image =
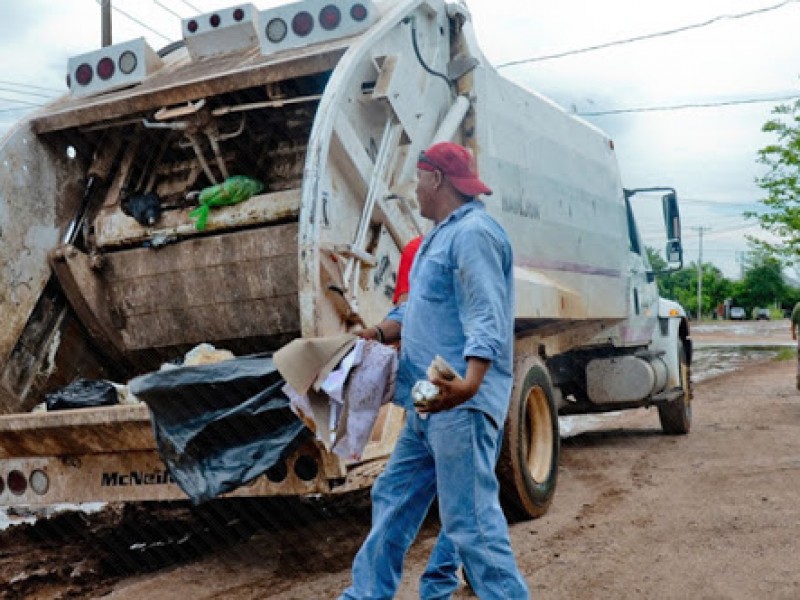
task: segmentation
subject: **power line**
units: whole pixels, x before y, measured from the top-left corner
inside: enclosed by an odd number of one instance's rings
[[[754,205],[759,203],[758,199],[750,200],[734,200],[730,199],[722,200],[713,200],[701,198],[681,197],[680,201],[682,205],[687,203],[694,204],[704,204],[721,207],[730,206],[735,206],[739,205],[746,206]],[[658,195],[654,193],[648,193],[646,192],[641,195],[646,196],[658,197]]]
[[[56,90],[56,89],[17,82],[2,80],[0,80],[0,84],[6,85],[10,85],[19,87],[23,87],[37,90],[48,91],[57,93],[61,93],[61,90]]]
[[[22,100],[11,98],[4,97],[0,97],[0,101],[9,102],[20,104],[28,106],[32,106],[37,107],[45,105],[40,103],[34,103]]]
[[[158,31],[154,29],[135,17],[120,9],[112,4],[112,9],[117,12],[144,28],[169,42],[173,41],[172,39],[166,36]],[[101,4],[101,0],[96,0],[97,4]]]
[[[704,204],[721,207],[730,206],[735,206],[739,205],[744,206],[748,206],[758,204],[758,200],[718,200],[720,201],[688,197],[681,197],[680,201],[683,204],[687,203],[692,204]]]
[[[713,108],[738,105],[751,104],[789,100],[800,98],[800,93],[790,95],[772,97],[766,98],[750,98],[717,102],[695,103],[672,105],[615,109],[603,111],[585,112],[577,112],[576,115],[584,117],[614,115],[618,114],[673,111],[700,108]]]
[[[0,113],[4,113],[22,111],[29,111],[31,107],[25,106],[21,107],[8,108],[0,109]],[[39,105],[33,105],[36,106],[41,106]]]
[[[199,13],[204,12],[202,11],[185,0],[180,0],[181,2],[199,14]]]
[[[155,4],[167,12],[180,19],[184,18],[178,13],[173,10],[158,0],[153,0],[154,4]]]
[[[675,34],[708,26],[720,21],[730,19],[730,20],[744,18],[776,10],[781,8],[791,3],[796,3],[800,0],[786,0],[774,5],[741,13],[720,15],[699,23],[684,26],[669,30],[636,36],[631,38],[608,42],[583,48],[542,56],[506,62],[496,65],[498,69],[521,64],[544,61],[603,49],[611,47]]]
[[[17,90],[12,88],[0,86],[0,91],[9,92],[16,94],[46,98],[51,99],[54,97],[52,93],[50,94],[44,94],[36,92],[28,91]]]

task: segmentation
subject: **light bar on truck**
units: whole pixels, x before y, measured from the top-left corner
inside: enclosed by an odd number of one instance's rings
[[[259,43],[259,37],[257,31],[259,27],[259,13],[253,4],[243,4],[237,6],[221,9],[194,17],[182,20],[182,26],[183,38],[192,60],[202,59],[211,56],[221,55],[258,47]]]
[[[370,0],[308,0],[261,11],[259,35],[261,42],[261,53],[266,55],[285,50],[358,34],[366,30],[377,20],[378,12]]]
[[[49,478],[45,471],[36,468],[31,474],[29,480],[30,486],[34,493],[41,496],[46,494],[49,489]]]
[[[143,37],[134,40],[105,47],[98,50],[70,58],[68,64],[67,84],[72,94],[79,97],[92,95],[137,84],[164,65],[163,61],[146,42]]]
[[[17,470],[12,470],[7,477],[7,483],[9,491],[13,494],[19,496],[23,495],[27,489],[27,480],[23,473]]]

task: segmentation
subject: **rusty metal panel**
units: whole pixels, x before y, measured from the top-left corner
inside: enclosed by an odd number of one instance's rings
[[[188,213],[196,207],[193,206],[178,210],[170,210],[162,214],[157,224],[150,227],[142,226],[131,217],[125,214],[116,205],[102,211],[95,220],[95,234],[98,247],[107,247],[129,245],[145,242],[157,236],[168,237],[187,237],[200,235]],[[251,226],[265,223],[295,219],[299,213],[300,195],[299,188],[254,196],[245,202],[236,205],[216,207],[210,212],[204,234],[237,227]]]
[[[155,110],[159,108],[276,82],[329,71],[335,67],[351,40],[343,39],[299,51],[293,51],[265,57],[257,50],[218,57],[194,63],[187,62],[185,58],[168,65],[138,86],[88,98],[77,99],[66,96],[48,107],[47,111],[32,120],[34,131],[39,134],[121,118],[130,118],[132,114]]]
[[[299,332],[299,316],[297,300],[297,224],[285,225],[195,239],[158,249],[135,249],[108,254],[108,267],[104,274],[110,303],[118,321],[126,350],[130,351],[235,339],[243,339]]]
[[[48,252],[57,245],[59,234],[59,225],[65,208],[69,208],[71,199],[80,199],[74,193],[80,175],[75,165],[68,165],[66,155],[58,158],[31,133],[27,123],[22,123],[0,142],[0,324],[0,366],[4,363],[12,351],[48,280],[50,273],[46,258]]]
[[[81,454],[130,450],[156,449],[147,406],[142,404],[108,407],[0,416],[0,458],[8,458],[16,456],[51,456],[67,454]]]

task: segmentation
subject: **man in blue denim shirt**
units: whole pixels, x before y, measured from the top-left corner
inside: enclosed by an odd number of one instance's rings
[[[422,242],[411,271],[411,291],[407,303],[390,315],[397,325],[382,332],[387,341],[403,332],[395,402],[407,410],[407,420],[388,464],[372,489],[373,521],[371,530],[354,561],[352,586],[343,593],[342,599],[392,599],[399,585],[404,557],[419,530],[434,497],[438,494],[443,531],[464,563],[474,589],[480,598],[528,598],[527,587],[517,568],[510,543],[507,524],[499,504],[499,488],[494,470],[511,391],[514,308],[512,250],[504,229],[490,217],[475,196],[492,192],[478,177],[472,157],[464,147],[448,142],[433,145],[419,157],[417,194],[421,214],[436,224]],[[441,392],[425,409],[415,409],[410,394],[415,381],[427,379],[426,369],[437,354],[443,357],[463,378],[450,381],[434,379]],[[452,590],[428,588],[420,591],[425,598],[448,597]]]

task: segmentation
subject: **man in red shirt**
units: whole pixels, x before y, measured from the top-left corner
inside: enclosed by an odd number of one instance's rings
[[[414,258],[423,240],[423,236],[418,236],[406,244],[401,253],[396,285],[393,297],[393,303],[397,306],[406,301],[410,287],[409,281],[410,273]],[[389,340],[400,340],[399,322],[385,318],[380,324],[355,332],[359,337],[388,343]]]
[[[402,250],[399,264],[397,281],[393,297],[393,304],[398,305],[407,299],[410,287],[409,281],[410,273],[414,258],[423,240],[423,236],[418,236],[410,241]]]

